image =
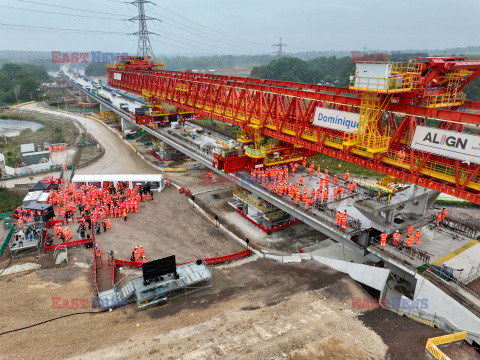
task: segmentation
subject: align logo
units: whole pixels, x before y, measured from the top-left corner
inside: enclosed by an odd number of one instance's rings
[[[410,145],[413,149],[443,156],[463,161],[467,163],[471,163],[480,164],[480,136],[466,133],[462,133],[454,131],[440,129],[424,126],[417,126]]]
[[[453,136],[441,135],[440,141],[439,138],[438,140],[439,134],[433,134],[429,131],[425,136],[423,140],[423,141],[427,141],[434,144],[445,145],[449,147],[459,148],[460,147],[464,150],[465,150],[467,145],[468,139],[463,139],[459,137]]]

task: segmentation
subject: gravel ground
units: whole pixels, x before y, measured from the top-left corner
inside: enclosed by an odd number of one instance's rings
[[[96,315],[85,314],[61,319],[22,331],[4,335],[0,344],[0,353],[10,359],[75,358],[80,359],[298,359],[384,359],[388,348],[375,332],[365,327],[348,308],[350,296],[368,296],[363,290],[345,275],[328,269],[313,262],[285,265],[258,260],[232,268],[214,269],[214,286],[185,298],[174,299],[165,305],[138,312],[134,306]],[[4,306],[0,332],[78,311],[88,311],[92,309],[52,309],[52,297],[89,299],[93,294],[91,283],[91,271],[75,266],[71,265],[61,269],[62,279],[55,279],[60,269],[49,269],[9,276],[7,281],[0,282],[0,300]],[[21,294],[15,302],[9,301],[11,294]]]
[[[427,340],[432,337],[447,335],[444,331],[436,328],[432,328],[428,326],[397,315],[391,311],[385,310],[373,310],[359,317],[362,322],[377,333],[389,347],[387,354],[390,360],[419,359],[425,359],[425,348]],[[480,359],[480,354],[475,351],[471,346],[465,344],[461,346],[453,346],[448,350],[448,354],[455,360]]]

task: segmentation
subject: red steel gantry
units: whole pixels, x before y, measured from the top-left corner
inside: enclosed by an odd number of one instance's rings
[[[245,155],[255,163],[270,156],[274,147],[291,150],[293,160],[300,153],[307,157],[318,152],[463,199],[480,204],[480,160],[480,137],[476,137],[480,123],[480,102],[466,101],[461,90],[480,74],[480,61],[470,61],[465,57],[445,57],[441,58],[418,58],[406,63],[358,63],[355,75],[350,78],[350,87],[346,88],[260,79],[159,70],[154,66],[141,65],[128,67],[117,64],[107,67],[109,86],[143,95],[147,94],[154,101],[162,102],[202,116],[209,116],[238,126],[243,130],[238,140],[245,144]],[[316,122],[317,111],[334,110],[354,114],[358,118],[356,131],[344,131],[341,127],[325,128]],[[430,132],[426,139],[441,145],[428,151],[411,143],[417,129]],[[458,147],[457,155],[445,151],[445,146]],[[470,143],[478,141],[468,152],[465,148],[467,136]],[[238,160],[241,165],[247,167],[245,159]],[[280,141],[272,144],[268,137]]]

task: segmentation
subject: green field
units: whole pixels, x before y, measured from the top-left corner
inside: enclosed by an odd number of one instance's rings
[[[4,188],[0,188],[0,214],[5,213],[12,211],[21,205],[23,198],[24,197],[15,192]]]

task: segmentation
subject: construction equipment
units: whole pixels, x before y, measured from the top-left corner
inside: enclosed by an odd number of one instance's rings
[[[220,169],[231,172],[249,169],[264,162],[272,152],[270,138],[278,139],[276,146],[286,149],[283,157],[285,162],[296,160],[298,153],[303,158],[321,153],[410,182],[480,204],[480,159],[473,145],[479,138],[468,130],[469,126],[480,125],[480,114],[460,110],[458,108],[480,110],[480,102],[466,101],[461,91],[480,74],[480,61],[471,61],[464,57],[444,57],[440,58],[417,58],[405,63],[358,63],[356,72],[351,78],[351,88],[345,88],[259,79],[159,70],[148,64],[131,68],[120,65],[107,67],[109,86],[139,94],[150,93],[152,100],[172,105],[179,109],[211,117],[242,128],[238,140],[245,144],[245,151],[225,166],[220,159],[217,163]]]

